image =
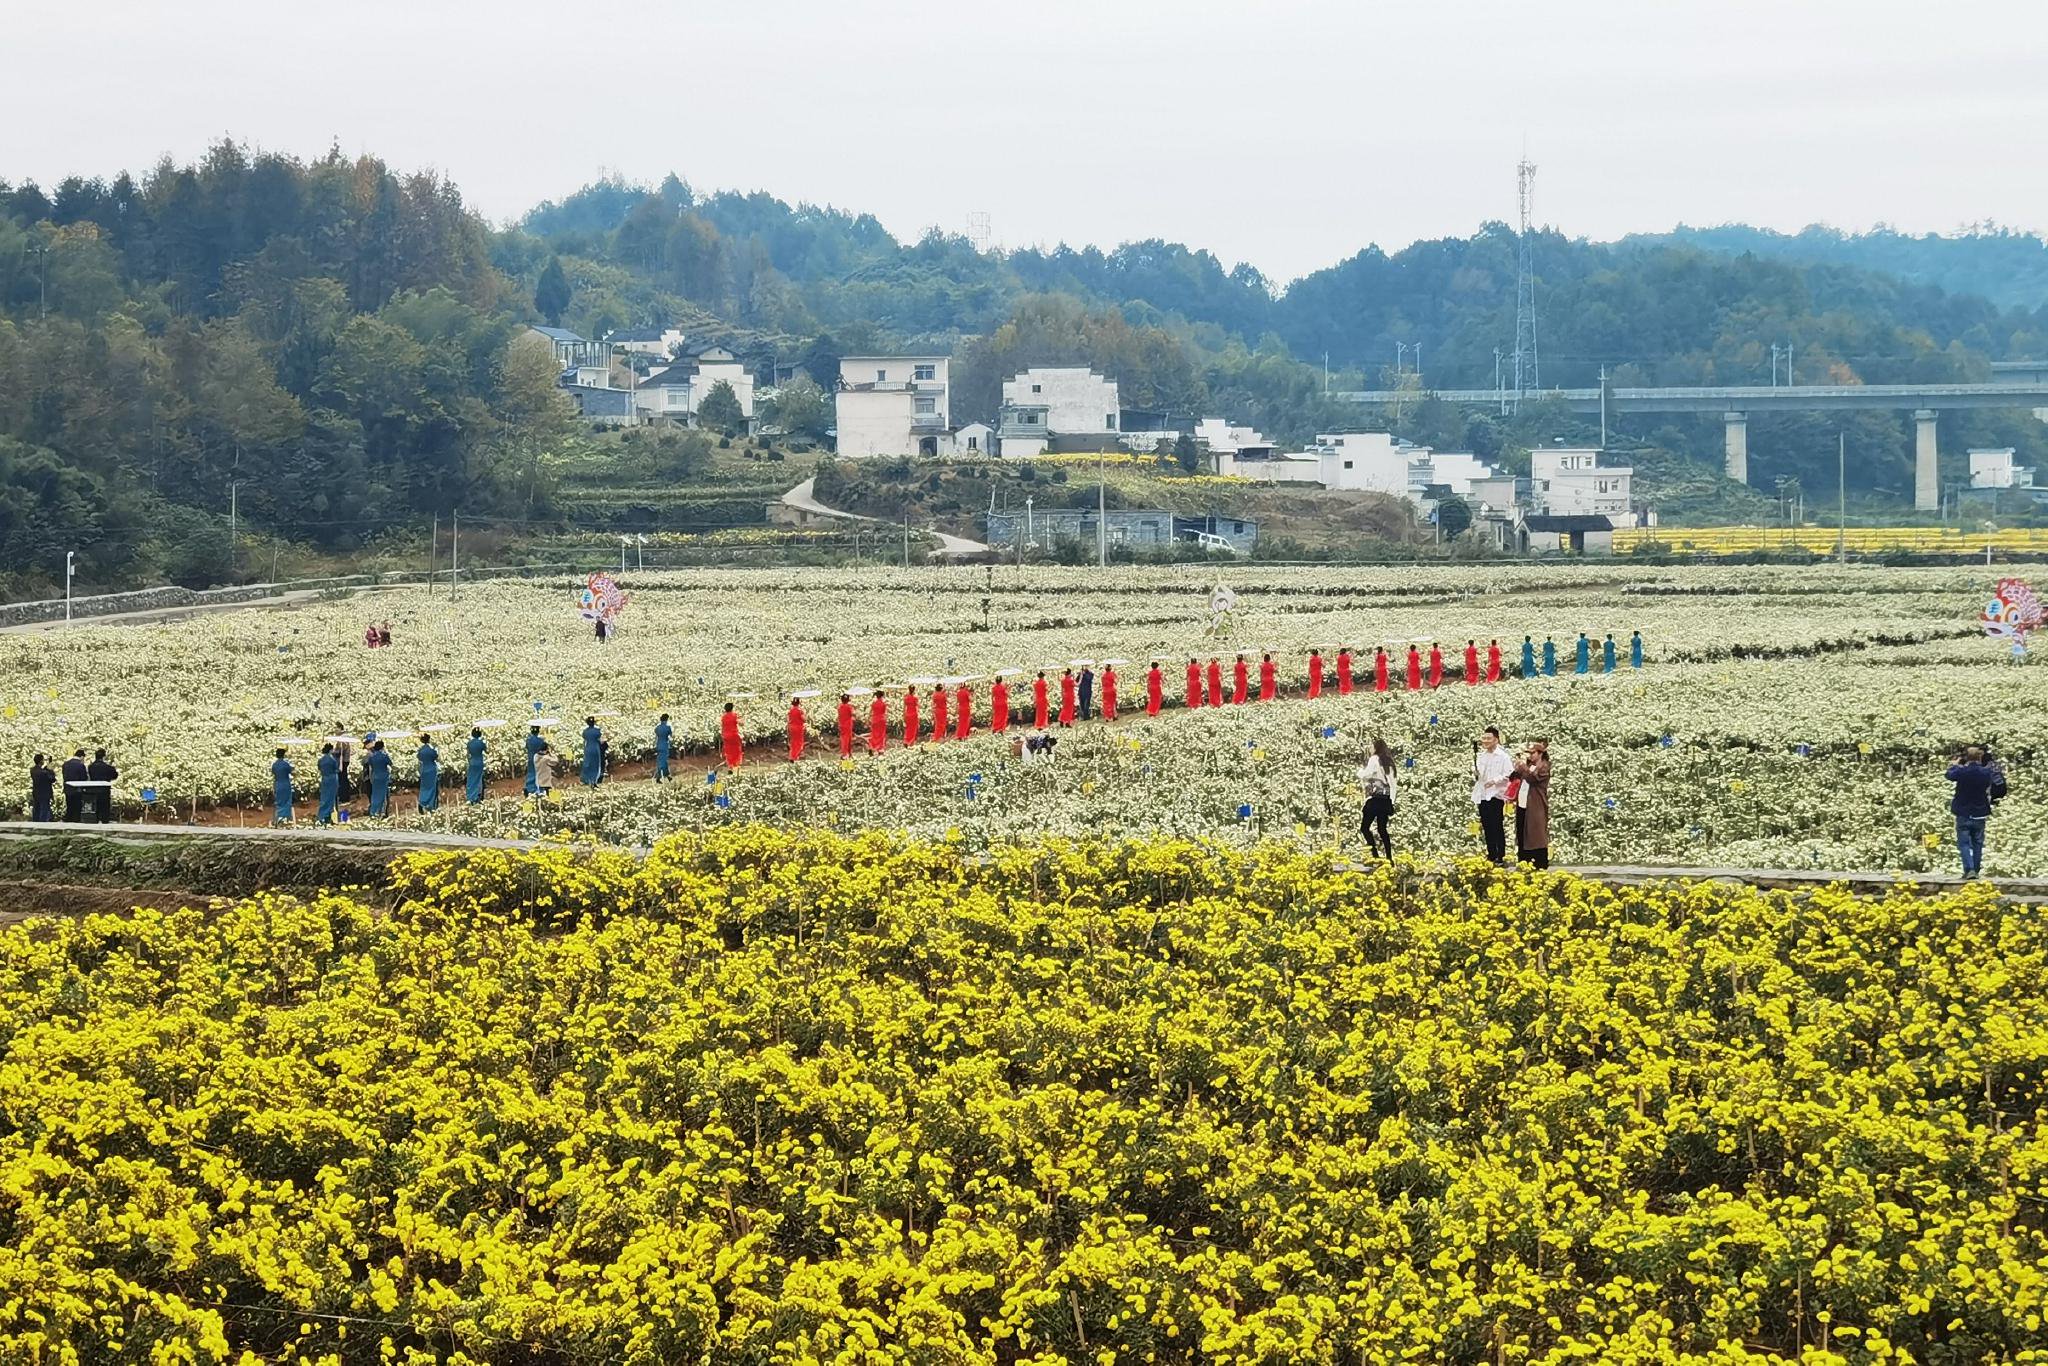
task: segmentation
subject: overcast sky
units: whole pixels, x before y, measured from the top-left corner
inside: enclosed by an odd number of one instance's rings
[[[8,57],[0,90],[0,177],[14,182],[145,169],[162,154],[191,159],[221,135],[310,158],[331,145],[449,174],[486,217],[503,221],[609,171],[652,181],[673,170],[699,189],[752,189],[874,213],[899,236],[964,227],[981,210],[1003,246],[1175,238],[1287,280],[1376,242],[1388,248],[1514,216],[1514,166],[1524,151],[1537,166],[1537,218],[1581,237],[1739,220],[1789,230],[1811,222],[1940,231],[1983,220],[2048,229],[2048,5],[2044,0],[1403,0],[1018,0],[563,4],[516,0],[354,0],[338,5],[151,0],[61,4],[0,0]]]

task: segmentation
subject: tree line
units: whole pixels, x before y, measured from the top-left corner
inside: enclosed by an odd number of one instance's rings
[[[653,188],[602,180],[501,230],[484,223],[448,179],[334,151],[308,162],[223,141],[192,165],[164,160],[142,176],[0,186],[0,580],[15,593],[58,583],[64,550],[81,552],[87,582],[213,582],[252,571],[229,528],[347,556],[456,508],[520,523],[552,515],[554,454],[574,430],[548,349],[523,336],[524,324],[551,320],[597,337],[616,327],[661,323],[728,342],[764,377],[792,370],[810,376],[763,409],[796,433],[822,439],[841,355],[912,348],[954,357],[954,420],[994,419],[1003,378],[1031,365],[1087,364],[1118,380],[1125,404],[1252,423],[1283,443],[1381,419],[1418,438],[1498,456],[1584,426],[1538,406],[1511,422],[1425,403],[1429,388],[1487,386],[1512,332],[1516,236],[1502,225],[1389,253],[1372,248],[1285,287],[1176,242],[1001,252],[937,232],[899,242],[870,215],[733,192],[700,194],[675,175]],[[2048,314],[1826,260],[1718,252],[1667,240],[1600,246],[1545,231],[1536,242],[1544,385],[1610,383],[1768,383],[1778,345],[1799,378],[1838,383],[1984,379],[1991,358],[2048,354]],[[1751,426],[1752,477],[1827,484],[1836,428],[1794,416]],[[1904,488],[1907,442],[1900,420],[1859,416],[1852,439],[1897,456],[1854,466],[1867,491]],[[2047,463],[2037,425],[2016,413],[1944,420],[1944,445],[2010,444]],[[1627,435],[1706,460],[1718,459],[1718,426],[1679,422]],[[1365,413],[1325,392],[1395,385],[1418,394],[1396,414]]]

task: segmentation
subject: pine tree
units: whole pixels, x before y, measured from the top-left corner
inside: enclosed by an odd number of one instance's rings
[[[572,292],[558,258],[551,256],[537,283],[533,300],[535,308],[546,320],[550,326],[559,326],[562,314],[571,301]]]

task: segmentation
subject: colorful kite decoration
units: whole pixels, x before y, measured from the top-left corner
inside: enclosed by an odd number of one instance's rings
[[[2040,599],[2026,583],[2016,578],[2006,578],[1999,582],[1994,596],[1982,611],[1981,619],[1986,635],[2023,645],[2028,634],[2043,624],[2044,610]]]
[[[577,593],[577,612],[585,621],[614,623],[630,597],[620,589],[611,576],[601,573],[594,573],[589,576],[586,586]]]

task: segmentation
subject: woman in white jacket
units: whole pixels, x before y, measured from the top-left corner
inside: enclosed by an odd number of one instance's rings
[[[1395,757],[1382,738],[1375,737],[1365,764],[1357,772],[1364,795],[1361,830],[1372,853],[1391,859],[1392,851],[1388,822],[1395,809],[1396,786]]]

